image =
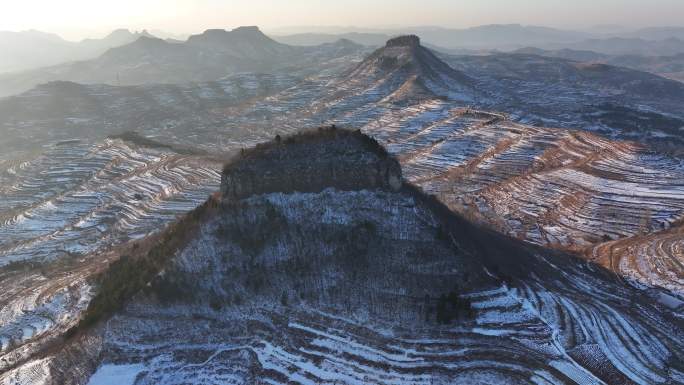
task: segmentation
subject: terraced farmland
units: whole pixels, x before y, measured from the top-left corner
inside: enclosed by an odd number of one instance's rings
[[[40,156],[6,168],[1,180],[2,190],[0,201],[0,264],[7,264],[14,261],[29,260],[47,261],[66,255],[86,255],[107,245],[143,236],[160,228],[178,215],[192,209],[214,191],[218,185],[217,164],[200,159],[138,147],[116,140],[109,140],[102,144],[91,145],[74,143],[54,146]]]
[[[626,248],[611,247],[613,262],[600,258],[596,260],[613,270],[646,283],[684,292],[682,281],[684,256],[676,245],[679,232],[667,230],[680,227],[684,213],[684,163],[680,160],[656,154],[637,144],[608,140],[589,133],[528,126],[514,123],[499,115],[430,103],[411,109],[387,112],[378,119],[363,126],[363,130],[379,139],[401,159],[407,178],[437,195],[452,208],[474,219],[487,223],[506,233],[537,244],[587,253],[592,260],[592,248],[605,242],[653,233],[651,239],[657,244],[633,254]],[[667,244],[676,243],[671,247],[659,247],[661,233]],[[634,261],[620,263],[623,258]]]
[[[3,289],[0,299],[2,305],[0,335],[3,353],[24,342],[24,350],[2,358],[4,368],[31,353],[31,341],[54,338],[73,324],[90,299],[90,277],[109,260],[108,249],[127,241],[143,237],[160,230],[178,216],[194,208],[219,187],[219,164],[198,157],[178,155],[172,152],[141,147],[118,140],[108,140],[100,144],[66,143],[52,146],[40,155],[17,162],[5,162],[0,176],[0,265],[5,268],[0,278]]]

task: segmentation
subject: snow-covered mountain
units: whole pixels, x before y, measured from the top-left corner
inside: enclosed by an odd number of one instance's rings
[[[239,74],[212,81],[177,85],[112,86],[54,82],[0,101],[0,289],[0,380],[7,382],[79,383],[109,381],[148,383],[479,383],[681,383],[684,297],[681,262],[684,163],[677,156],[677,83],[644,73],[608,66],[590,66],[532,55],[450,56],[431,53],[414,37],[405,36],[366,56],[346,41],[318,47],[307,76]],[[633,135],[619,123],[633,122],[643,135]],[[222,32],[210,44],[231,44]]]
[[[132,383],[259,383],[428,384],[432,383],[577,384],[658,383],[681,376],[682,332],[670,313],[637,296],[638,290],[574,257],[532,247],[469,223],[417,188],[402,182],[400,164],[376,142],[357,131],[325,128],[275,140],[245,151],[224,168],[220,193],[160,233],[113,252],[123,254],[96,276],[97,286],[80,322],[39,361],[9,370],[1,379],[10,382],[40,381],[44,384],[125,381]]]

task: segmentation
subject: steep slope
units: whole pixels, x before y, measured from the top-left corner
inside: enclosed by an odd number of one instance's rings
[[[637,291],[592,265],[542,249],[533,248],[472,225],[444,208],[439,202],[408,185],[398,185],[401,175],[398,163],[373,140],[357,132],[324,129],[281,139],[246,151],[223,170],[221,194],[160,235],[125,249],[129,256],[111,265],[99,281],[99,288],[83,318],[82,328],[64,345],[12,369],[0,377],[6,383],[30,380],[48,383],[82,383],[93,372],[92,382],[123,381],[139,384],[250,383],[351,384],[459,383],[476,384],[629,384],[682,383],[682,327],[670,312],[638,297]]]
[[[420,45],[420,39],[416,36],[410,35],[390,39],[383,48],[378,49],[348,74],[344,82],[353,87],[363,86],[377,88],[389,87],[394,90],[387,96],[388,100],[399,101],[424,98],[430,95],[445,97],[461,101],[473,101],[475,92],[472,87],[472,81],[468,76],[453,69],[440,60],[429,50]]]

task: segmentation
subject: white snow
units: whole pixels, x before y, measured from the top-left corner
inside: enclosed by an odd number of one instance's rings
[[[99,367],[98,369],[89,380],[88,385],[133,385],[138,375],[145,370],[145,366],[141,364],[118,365],[110,364],[106,364]]]

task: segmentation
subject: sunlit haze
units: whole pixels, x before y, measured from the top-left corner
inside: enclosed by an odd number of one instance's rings
[[[392,0],[365,1],[361,0],[332,1],[298,0],[263,0],[259,1],[237,0],[228,1],[214,0],[98,0],[27,0],[21,1],[1,0],[0,29],[13,31],[33,29],[57,33],[69,39],[101,36],[113,28],[158,29],[174,33],[193,33],[209,28],[227,28],[243,25],[260,25],[265,31],[287,26],[345,26],[368,27],[431,25],[449,27],[462,27],[498,23],[521,23],[566,28],[583,28],[601,24],[617,24],[632,27],[682,25],[681,18],[684,13],[684,2],[680,0],[583,0],[570,1],[562,0],[426,0],[422,1]]]

